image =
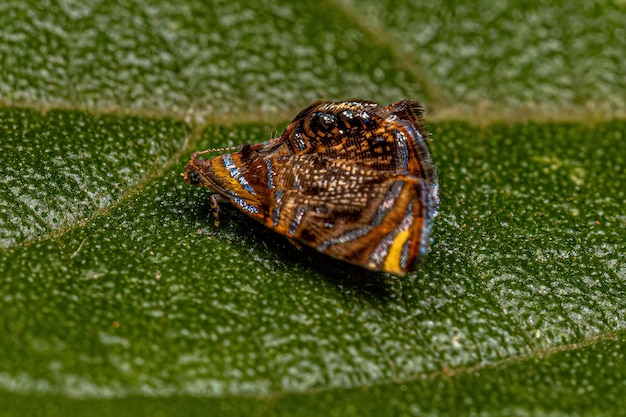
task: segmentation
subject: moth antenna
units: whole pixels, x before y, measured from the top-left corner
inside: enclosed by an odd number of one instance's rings
[[[219,148],[213,148],[206,151],[208,152],[215,152],[232,151],[241,150],[245,144],[242,144],[240,145],[233,146],[229,147]]]
[[[205,150],[196,152],[195,154],[198,155],[202,155],[208,153],[220,152],[231,151],[241,150],[245,145],[246,144],[243,144],[234,146],[229,147],[217,148],[212,148]]]

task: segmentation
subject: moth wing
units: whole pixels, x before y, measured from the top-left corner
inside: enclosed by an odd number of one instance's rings
[[[265,222],[267,226],[286,236],[336,258],[373,270],[384,271],[403,276],[409,269],[416,258],[420,259],[427,249],[434,202],[426,181],[409,173],[404,174],[381,172],[347,164],[337,160],[326,160],[311,156],[290,159],[289,163],[275,163],[274,166],[291,166],[277,175],[278,187],[272,191],[269,214]]]
[[[415,158],[421,158],[429,152],[425,142],[426,133],[422,125],[422,109],[415,100],[403,100],[389,106],[380,106],[374,102],[361,100],[354,100],[346,102],[331,102],[323,101],[314,103],[299,113],[287,127],[281,137],[282,141],[288,144],[289,151],[296,155],[313,154],[322,155],[329,158],[350,161],[358,160],[361,165],[370,168],[388,171],[405,171],[423,177],[423,169],[418,165],[413,163]]]
[[[410,173],[426,181],[435,204],[432,209],[436,211],[438,204],[438,180],[436,168],[432,161],[427,144],[427,133],[423,126],[423,110],[417,101],[406,99],[388,106],[380,106],[374,102],[361,100],[342,102],[319,101],[312,104],[298,114],[294,120],[290,123],[276,143],[277,147],[267,150],[283,156],[314,155],[355,163],[366,168],[381,171]]]

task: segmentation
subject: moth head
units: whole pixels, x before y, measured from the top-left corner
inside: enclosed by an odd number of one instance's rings
[[[203,178],[202,171],[205,170],[208,163],[208,161],[202,158],[198,157],[198,153],[194,153],[188,163],[185,167],[185,172],[181,174],[183,180],[191,185],[196,186],[200,186],[203,182]]]
[[[195,186],[199,186],[201,183],[202,177],[199,171],[194,168],[190,168],[192,169],[187,170],[184,176],[184,180],[188,182],[190,184]]]

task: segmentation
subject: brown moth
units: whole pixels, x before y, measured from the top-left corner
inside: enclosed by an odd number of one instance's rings
[[[427,251],[431,226],[439,205],[437,172],[430,155],[422,126],[422,111],[418,103],[412,100],[403,100],[388,106],[380,106],[372,101],[354,100],[343,102],[318,101],[301,111],[278,138],[254,145],[245,144],[238,152],[224,154],[208,161],[199,156],[210,151],[193,153],[182,177],[191,185],[206,186],[219,194],[212,196],[212,207],[217,220],[218,199],[229,202],[246,214],[287,238],[312,247],[325,254],[371,270],[387,272],[401,276],[408,272],[415,261],[419,261]]]

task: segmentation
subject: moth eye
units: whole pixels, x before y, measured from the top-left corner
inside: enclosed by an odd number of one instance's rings
[[[199,185],[201,182],[201,176],[200,172],[194,169],[193,169],[188,172],[187,176],[190,184],[193,185]]]
[[[370,122],[370,116],[367,112],[358,110],[347,109],[338,113],[338,117],[339,123],[340,128],[347,129],[362,128]]]
[[[333,129],[336,125],[337,121],[333,114],[317,112],[316,117],[316,121],[319,129],[323,131],[329,131]]]
[[[355,116],[353,111],[348,109],[349,110],[344,110],[340,113],[340,117],[343,122],[345,123],[349,123]]]
[[[349,110],[344,110],[339,113],[339,117],[345,128],[349,129],[355,126],[357,121],[356,119],[355,121],[355,115],[353,111],[348,109]]]

